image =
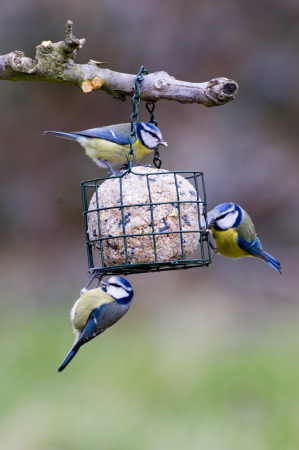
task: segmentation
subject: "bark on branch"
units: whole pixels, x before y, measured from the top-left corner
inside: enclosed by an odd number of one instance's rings
[[[125,101],[126,96],[132,96],[134,92],[134,81],[135,75],[124,74],[101,68],[102,62],[90,60],[88,64],[83,65],[74,63],[77,52],[83,47],[86,39],[77,39],[72,33],[72,21],[67,21],[66,40],[56,43],[49,41],[44,41],[36,47],[36,56],[35,60],[26,57],[22,51],[15,51],[9,54],[0,56],[0,80],[23,81],[48,81],[69,84],[80,88],[86,93],[101,89],[117,99]],[[222,105],[234,99],[238,89],[238,84],[234,81],[223,77],[215,78],[208,82],[198,83],[191,83],[178,80],[162,71],[146,75],[142,86],[141,99],[150,102],[155,102],[161,99],[173,100],[183,103],[199,103],[208,107]]]

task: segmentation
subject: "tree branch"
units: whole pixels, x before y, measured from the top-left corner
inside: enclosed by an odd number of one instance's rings
[[[9,54],[0,56],[0,80],[23,81],[48,81],[68,84],[79,87],[86,93],[98,90],[103,90],[113,97],[125,101],[126,96],[132,96],[134,92],[134,81],[135,75],[123,74],[99,67],[104,63],[90,60],[88,64],[83,65],[74,63],[77,52],[83,47],[86,39],[77,39],[72,33],[72,21],[67,21],[66,40],[56,43],[49,41],[44,41],[36,47],[36,60],[25,57],[24,53],[20,51],[15,51]],[[208,107],[222,105],[234,99],[238,89],[238,84],[234,81],[223,77],[215,78],[208,82],[194,83],[180,81],[162,71],[146,75],[143,84],[141,92],[141,100],[155,102],[161,99],[173,100],[183,103],[199,103]]]

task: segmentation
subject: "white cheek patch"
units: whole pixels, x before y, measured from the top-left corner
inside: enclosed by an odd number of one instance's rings
[[[140,133],[142,138],[142,139],[146,147],[153,149],[157,147],[158,145],[158,140],[149,133],[143,130],[142,129]]]
[[[226,230],[233,227],[235,224],[236,220],[238,216],[238,212],[236,211],[235,211],[228,214],[223,218],[219,220],[217,220],[217,226],[223,230]]]
[[[107,287],[107,294],[116,299],[121,299],[129,296],[129,293],[124,289],[120,287],[117,287],[109,285]]]

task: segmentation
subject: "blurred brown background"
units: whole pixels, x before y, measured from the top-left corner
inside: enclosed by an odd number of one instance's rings
[[[155,116],[170,147],[161,149],[164,170],[204,170],[209,210],[223,202],[238,202],[252,217],[264,248],[282,263],[282,277],[262,262],[249,259],[234,261],[215,255],[211,267],[185,271],[129,276],[135,290],[134,304],[127,319],[130,328],[139,322],[147,324],[147,337],[157,335],[171,347],[171,338],[183,353],[194,344],[194,354],[198,354],[213,341],[215,345],[226,342],[237,344],[244,334],[249,341],[270,329],[280,342],[289,326],[298,322],[298,275],[299,217],[298,184],[299,159],[298,144],[299,70],[299,3],[293,0],[269,0],[242,2],[236,0],[196,1],[150,1],[86,0],[83,4],[78,1],[14,0],[0,5],[0,55],[21,49],[29,57],[35,57],[35,46],[46,40],[63,41],[66,19],[74,20],[73,32],[79,38],[85,37],[87,42],[76,58],[76,63],[86,63],[90,59],[106,61],[108,69],[136,74],[142,64],[151,72],[163,70],[180,80],[199,82],[222,76],[237,80],[240,91],[234,101],[224,106],[210,108],[164,101],[157,102]],[[88,95],[73,87],[51,83],[0,81],[0,120],[1,282],[1,306],[10,338],[16,335],[18,343],[27,331],[27,315],[60,314],[59,324],[66,329],[58,348],[53,344],[53,373],[71,344],[71,333],[68,312],[86,281],[87,266],[81,202],[80,181],[104,175],[84,154],[83,149],[75,143],[42,135],[45,130],[73,131],[129,121],[131,102],[122,103],[99,91]],[[234,435],[227,445],[213,447],[205,434],[196,435],[188,448],[201,444],[206,448],[233,449]],[[75,448],[54,440],[46,444],[40,441],[36,448],[56,449]],[[48,323],[40,332],[39,341],[42,346],[44,337],[56,333]],[[95,359],[101,359],[101,342],[89,349]],[[262,436],[251,448],[272,448]],[[18,407],[13,411],[8,397],[8,418],[14,422]],[[20,448],[16,442],[10,446],[8,435],[4,433],[6,449]],[[80,373],[84,348],[74,363]],[[22,317],[18,327],[14,327],[15,311]],[[35,449],[34,443],[28,439],[22,448]],[[142,103],[140,118],[147,121],[147,113]],[[114,448],[112,436],[102,448]],[[33,358],[32,373],[36,373],[38,362]],[[151,448],[139,437],[140,448]],[[288,448],[298,448],[295,437]],[[7,376],[11,377],[15,369],[11,366]],[[70,365],[68,372],[69,380],[73,369]],[[158,448],[168,448],[166,442]],[[296,365],[294,377],[299,375]],[[125,330],[120,339],[126,339]]]

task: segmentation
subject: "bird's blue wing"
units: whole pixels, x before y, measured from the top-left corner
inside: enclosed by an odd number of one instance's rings
[[[281,267],[279,261],[269,254],[263,250],[262,246],[259,239],[257,235],[256,234],[256,238],[250,242],[247,241],[238,236],[237,243],[240,248],[245,251],[251,255],[255,257],[261,258],[263,260],[281,274]]]
[[[128,138],[130,131],[130,124],[119,124],[121,125],[116,125],[109,127],[103,127],[91,129],[73,133],[79,137],[96,138],[105,140],[121,145],[129,145],[129,138]]]
[[[255,237],[257,238],[249,242],[239,236],[238,235],[237,242],[238,246],[243,250],[256,257],[261,257],[263,253],[263,249],[259,240],[257,236]]]
[[[93,310],[81,335],[77,342],[73,346],[68,354],[62,363],[57,370],[59,372],[63,371],[65,368],[71,361],[77,353],[82,345],[89,341],[95,337],[103,332],[105,330],[97,330],[97,320],[102,311],[108,304],[103,304],[98,309]]]
[[[85,327],[81,334],[79,339],[74,346],[74,348],[75,348],[79,347],[92,339],[102,332],[101,330],[97,330],[98,323],[97,321],[102,311],[107,305],[106,303],[105,303],[98,308],[93,310],[89,317],[89,318]]]

